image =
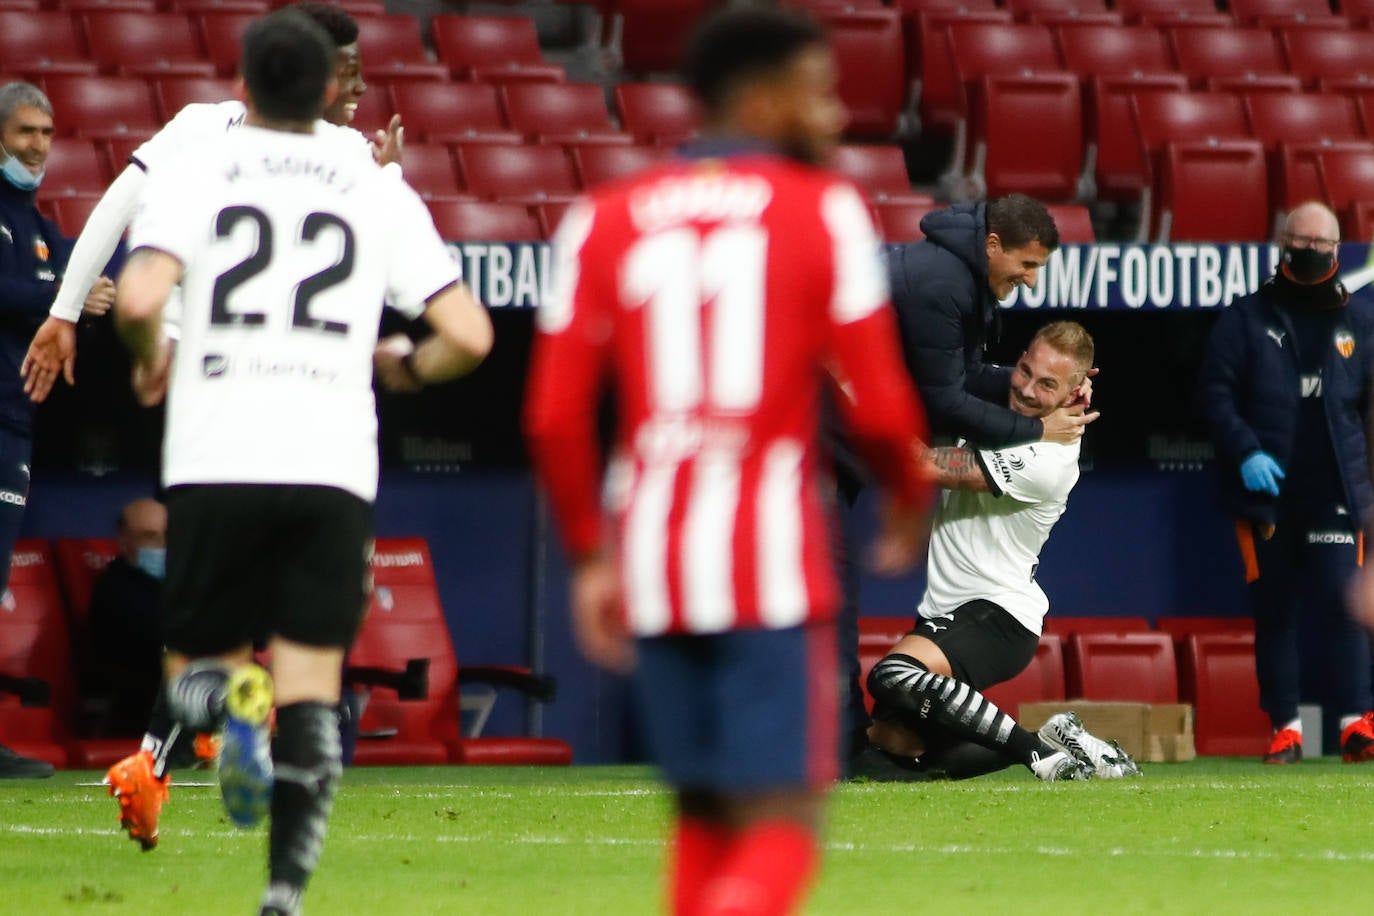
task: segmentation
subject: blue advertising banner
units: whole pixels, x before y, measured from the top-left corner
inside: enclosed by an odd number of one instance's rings
[[[1254,290],[1276,269],[1280,249],[1269,243],[1231,244],[1129,244],[1065,245],[1053,252],[1035,287],[1015,290],[1002,307],[1014,311],[1069,310],[1147,312],[1217,309]],[[548,243],[450,242],[455,259],[462,264],[466,281],[488,308],[495,310],[525,310],[537,307],[550,290],[551,249]],[[1341,246],[1342,277],[1353,293],[1374,280],[1374,267],[1370,266],[1370,244],[1345,244]]]

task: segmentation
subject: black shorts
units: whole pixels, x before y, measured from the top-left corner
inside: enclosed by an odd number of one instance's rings
[[[983,599],[976,599],[958,607],[951,616],[931,619],[919,618],[911,634],[925,637],[938,645],[949,661],[953,677],[981,691],[1015,677],[1029,665],[1038,647],[1039,638],[999,605]]]
[[[168,523],[167,569],[164,590],[164,641],[169,649],[194,657],[223,654],[269,634],[311,646],[347,648],[352,644],[365,609],[372,544],[372,505],[347,491],[328,486],[216,484],[175,486],[167,491]]]

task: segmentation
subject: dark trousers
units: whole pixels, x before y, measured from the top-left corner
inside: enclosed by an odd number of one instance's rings
[[[840,723],[838,752],[841,772],[847,775],[849,760],[867,745],[866,731],[871,721],[865,705],[861,685],[861,666],[859,657],[860,573],[860,545],[854,523],[852,503],[841,494],[837,500],[832,537],[836,571],[841,586],[841,603],[836,619],[836,638],[839,656],[839,701]]]
[[[1246,522],[1237,528],[1247,564],[1250,597],[1256,625],[1256,662],[1261,705],[1276,729],[1297,717],[1303,670],[1321,673],[1324,684],[1322,702],[1342,715],[1361,714],[1371,708],[1371,660],[1368,634],[1348,614],[1344,591],[1359,563],[1362,545],[1350,518],[1332,508],[1327,511],[1281,514],[1270,538]],[[1300,629],[1312,629],[1311,653],[1302,657]]]
[[[29,466],[32,442],[30,436],[0,427],[0,562],[0,596],[8,586],[11,556],[19,535],[28,495],[30,478]]]

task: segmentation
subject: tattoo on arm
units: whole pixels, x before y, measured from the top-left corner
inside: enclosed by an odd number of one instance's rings
[[[940,447],[926,450],[921,457],[922,464],[938,486],[949,489],[960,489],[986,492],[990,490],[986,478],[973,450],[965,448]]]

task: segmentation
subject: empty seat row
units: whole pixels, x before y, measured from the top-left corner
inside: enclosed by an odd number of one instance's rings
[[[1016,716],[1023,702],[1064,701],[1070,707],[1075,700],[1157,703],[1187,702],[1194,705],[1196,750],[1203,755],[1260,755],[1267,745],[1270,724],[1258,705],[1258,684],[1255,671],[1253,623],[1245,618],[1159,618],[1159,630],[1151,630],[1145,618],[1049,618],[1033,659],[1017,677],[984,691],[990,701]],[[861,618],[859,646],[862,676],[910,630],[910,618]],[[873,705],[864,685],[866,704]]]
[[[439,599],[427,545],[419,538],[378,539],[373,566],[375,586],[366,620],[351,653],[350,665],[397,673],[418,662],[426,672],[420,696],[401,697],[400,690],[372,687],[359,729],[376,740],[360,741],[354,762],[361,764],[436,763],[569,763],[573,752],[564,741],[535,738],[486,738],[459,732],[459,682],[510,685],[547,700],[550,686],[524,671],[466,667],[460,671]],[[63,767],[102,768],[137,749],[138,737],[93,739],[75,735],[74,715],[77,699],[72,663],[73,636],[79,638],[96,575],[116,552],[114,542],[102,539],[58,539],[55,549],[44,540],[23,540],[16,546],[11,563],[10,591],[0,623],[0,674],[44,687],[23,697],[0,691],[0,742],[23,754]]]

